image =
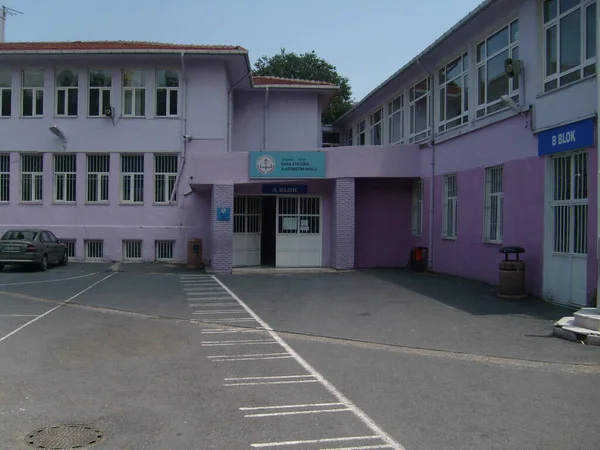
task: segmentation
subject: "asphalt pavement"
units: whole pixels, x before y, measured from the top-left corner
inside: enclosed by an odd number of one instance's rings
[[[593,415],[600,398],[593,386],[600,375],[600,350],[551,337],[551,322],[569,312],[538,301],[510,302],[498,300],[488,286],[456,279],[394,271],[375,271],[315,274],[224,276],[215,277],[170,266],[150,264],[72,264],[43,272],[12,270],[0,272],[0,449],[31,449],[29,442],[51,434],[48,427],[79,423],[99,431],[101,437],[86,449],[239,449],[258,448],[307,449],[584,449],[600,446],[600,431]]]

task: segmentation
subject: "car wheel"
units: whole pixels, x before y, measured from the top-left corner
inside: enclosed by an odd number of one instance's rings
[[[44,254],[41,261],[39,265],[40,270],[42,271],[46,271],[48,267],[48,259],[47,255]]]
[[[66,266],[68,262],[68,255],[66,251],[63,255],[63,256],[59,263],[62,266]]]

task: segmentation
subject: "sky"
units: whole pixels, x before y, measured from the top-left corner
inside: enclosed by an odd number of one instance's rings
[[[210,44],[239,45],[248,49],[252,63],[261,56],[276,54],[281,48],[298,53],[315,51],[317,55],[335,66],[340,74],[349,78],[354,99],[359,100],[423,50],[478,5],[482,0],[195,0],[0,0],[5,5],[25,14],[8,18],[6,25],[6,41],[133,40],[191,44]]]

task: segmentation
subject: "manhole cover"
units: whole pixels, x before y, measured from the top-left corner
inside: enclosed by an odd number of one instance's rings
[[[32,447],[40,449],[62,450],[65,449],[78,449],[98,443],[103,437],[100,431],[88,426],[72,424],[70,425],[61,425],[35,430],[28,434],[25,441]]]

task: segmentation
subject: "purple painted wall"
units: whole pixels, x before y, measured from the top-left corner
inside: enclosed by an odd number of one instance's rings
[[[407,265],[410,249],[412,244],[410,236],[411,230],[411,183],[409,179],[356,179],[356,195],[355,264],[357,268],[372,267],[402,267]]]
[[[593,147],[588,150],[588,245],[587,300],[589,305],[596,306],[596,294],[598,271],[597,248],[597,242],[596,238],[597,230],[598,211],[597,204],[597,192],[598,194],[597,183],[598,153],[597,147]]]

